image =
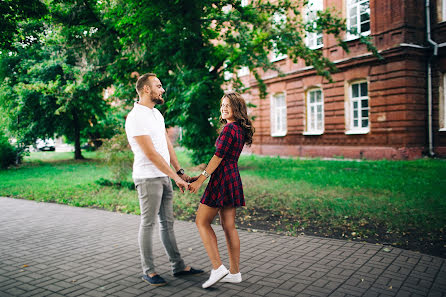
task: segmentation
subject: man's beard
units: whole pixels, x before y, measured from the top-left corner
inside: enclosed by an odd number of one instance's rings
[[[154,102],[156,104],[160,105],[164,103],[164,100],[162,99],[156,98],[152,98],[152,102]]]

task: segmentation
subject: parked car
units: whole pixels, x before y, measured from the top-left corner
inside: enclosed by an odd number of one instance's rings
[[[55,145],[54,140],[50,139],[41,140],[43,139],[38,139],[36,142],[36,148],[41,151],[55,151]]]

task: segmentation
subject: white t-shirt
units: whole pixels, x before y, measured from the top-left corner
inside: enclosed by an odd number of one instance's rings
[[[134,178],[151,178],[167,176],[156,167],[146,156],[134,138],[134,136],[149,135],[154,145],[155,149],[165,160],[170,165],[170,157],[168,149],[164,119],[158,109],[154,108],[149,108],[135,102],[134,107],[128,115],[125,124],[125,129],[128,141],[134,154],[133,172],[132,177]]]

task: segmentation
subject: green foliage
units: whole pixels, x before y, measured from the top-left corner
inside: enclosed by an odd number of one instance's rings
[[[38,138],[51,138],[57,135],[62,135],[75,144],[75,159],[82,159],[81,148],[81,137],[99,140],[103,137],[109,137],[113,135],[116,122],[107,117],[107,112],[110,108],[109,102],[103,100],[103,90],[112,83],[99,64],[111,62],[108,56],[94,52],[99,48],[99,44],[105,46],[113,43],[112,37],[96,28],[102,26],[87,2],[67,1],[47,1],[48,14],[45,18],[24,21],[19,24],[28,35],[23,39],[16,35],[11,51],[0,55],[0,105],[9,117],[7,127],[22,146],[32,144]],[[28,28],[46,28],[40,31],[27,31]]]
[[[100,178],[100,179],[94,182],[98,184],[98,185],[105,186],[111,186],[119,188],[124,187],[122,188],[126,188],[130,190],[134,190],[135,189],[135,185],[134,182],[127,181],[115,182],[104,178]]]
[[[166,105],[160,107],[168,126],[179,126],[183,128],[183,145],[193,151],[192,159],[195,164],[207,162],[214,152],[213,144],[217,135],[220,99],[228,86],[239,91],[248,92],[236,74],[243,65],[249,68],[258,82],[261,97],[265,97],[267,89],[262,80],[263,73],[268,70],[280,71],[269,57],[271,52],[286,54],[295,62],[301,58],[319,74],[330,80],[336,66],[324,56],[322,50],[310,50],[305,43],[305,32],[322,32],[332,35],[344,49],[349,50],[340,35],[346,30],[345,21],[335,9],[327,9],[318,13],[316,20],[307,22],[300,11],[309,1],[281,0],[270,3],[266,0],[256,0],[243,7],[240,0],[209,1],[205,0],[106,0],[102,1],[80,0],[47,0],[42,14],[27,14],[31,6],[10,5],[5,19],[11,24],[7,30],[13,38],[7,43],[11,50],[0,55],[0,104],[9,116],[8,128],[21,143],[30,143],[36,138],[51,137],[55,134],[64,135],[75,143],[75,158],[81,158],[80,149],[81,136],[99,142],[104,137],[110,137],[115,131],[112,126],[121,124],[108,115],[110,107],[102,98],[102,90],[113,83],[116,89],[116,97],[131,103],[136,96],[134,89],[137,73],[156,72],[166,88]],[[230,81],[225,81],[224,72],[235,73]],[[371,50],[370,40],[361,38]]]
[[[273,3],[263,0],[252,1],[250,5],[242,6],[240,0],[222,0],[218,1],[188,0],[138,1],[115,0],[102,2],[98,5],[105,23],[111,24],[118,34],[119,44],[116,62],[106,69],[112,74],[117,85],[118,93],[131,99],[136,95],[133,90],[135,79],[132,74],[135,70],[139,73],[156,72],[166,88],[167,105],[159,108],[164,112],[167,126],[181,126],[183,130],[183,139],[182,144],[193,151],[192,159],[195,164],[208,161],[214,152],[213,145],[217,135],[219,111],[219,101],[223,94],[223,89],[229,84],[238,91],[247,91],[236,73],[243,66],[247,66],[258,80],[261,98],[266,96],[266,87],[261,78],[264,71],[271,69],[280,72],[269,58],[269,54],[273,51],[279,54],[286,54],[295,62],[301,58],[327,79],[331,79],[331,73],[336,71],[335,65],[324,56],[322,51],[309,49],[305,43],[305,29],[309,32],[323,32],[334,36],[344,49],[348,49],[340,36],[346,29],[345,21],[335,9],[328,9],[319,13],[316,21],[306,22],[300,11],[309,1],[278,0]],[[235,73],[230,81],[225,81],[224,72]],[[282,19],[278,15],[286,15],[286,23]]]
[[[0,132],[0,169],[4,169],[11,165],[15,164],[17,156],[17,154],[15,148],[9,143],[8,138],[4,135],[3,135],[1,129]]]
[[[0,49],[8,51],[14,49],[12,44],[16,39],[17,34],[21,40],[26,40],[27,36],[19,24],[25,20],[35,18],[39,18],[46,14],[47,10],[44,4],[38,0],[2,0],[0,3],[0,15],[2,16],[0,19],[0,26],[2,34],[2,38],[0,40]]]
[[[115,183],[126,184],[128,181],[132,170],[133,158],[133,154],[129,147],[125,132],[121,130],[121,131],[111,138],[105,141],[99,151],[101,155],[106,166],[110,169],[112,176],[112,180],[110,183]],[[103,184],[104,182],[100,183]]]

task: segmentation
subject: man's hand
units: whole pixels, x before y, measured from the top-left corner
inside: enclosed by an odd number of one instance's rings
[[[187,184],[189,183],[180,178],[177,178],[175,181],[176,184],[182,193],[184,193],[184,190],[187,189],[188,189],[189,184]]]
[[[202,184],[203,183],[198,180],[195,181],[190,184],[189,185],[189,189],[190,193],[197,193],[198,190],[201,186]]]
[[[182,174],[184,175],[179,175],[181,178],[182,179],[187,182],[190,183],[191,181],[191,177],[186,174]]]

